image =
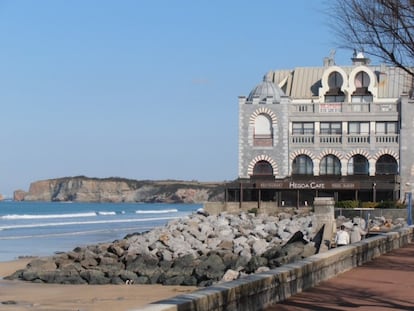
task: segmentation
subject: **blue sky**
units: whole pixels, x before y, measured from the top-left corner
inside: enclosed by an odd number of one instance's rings
[[[267,71],[275,69],[289,69],[300,66],[320,66],[331,50],[337,48],[323,11],[326,7],[324,0],[257,1],[235,0],[157,0],[151,1],[61,0],[0,0],[0,98],[1,112],[0,139],[2,143],[0,155],[0,193],[11,195],[15,189],[27,190],[32,181],[68,176],[85,175],[91,177],[121,177],[135,179],[172,179],[210,181],[232,180],[237,178],[238,144],[238,95],[246,95],[260,82]],[[339,64],[350,64],[351,52],[337,49],[335,61]]]

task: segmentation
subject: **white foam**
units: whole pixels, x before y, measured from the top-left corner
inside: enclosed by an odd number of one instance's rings
[[[107,211],[109,212],[105,211],[101,211],[97,213],[99,214],[98,215],[106,216],[115,215],[116,215],[116,212],[112,211]]]
[[[143,222],[163,220],[170,220],[179,218],[177,217],[159,217],[157,218],[150,218],[130,219],[126,219],[104,220],[85,221],[81,222],[60,222],[48,223],[28,224],[16,225],[0,226],[0,230],[5,230],[25,228],[48,227],[58,226],[77,225],[103,224],[110,223],[124,223],[139,222]]]
[[[178,212],[178,210],[176,209],[166,209],[164,210],[138,210],[134,213],[141,214],[154,214],[171,213]]]
[[[94,212],[89,212],[85,213],[81,213],[61,214],[47,214],[43,215],[39,214],[35,215],[31,214],[14,214],[1,216],[0,219],[8,220],[29,219],[39,219],[60,218],[67,218],[88,217],[93,217],[98,215]]]
[[[72,232],[58,233],[46,234],[28,235],[14,236],[0,237],[0,240],[17,240],[21,239],[40,238],[60,237],[67,236],[75,236],[82,235],[95,234],[120,231],[126,231],[137,230],[141,231],[144,230],[149,230],[153,227],[143,227],[139,226],[141,227],[132,227],[113,229],[104,229],[92,230],[80,231]]]

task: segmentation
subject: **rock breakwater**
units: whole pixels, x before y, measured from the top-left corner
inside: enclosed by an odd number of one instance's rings
[[[113,242],[74,248],[74,250],[49,257],[32,260],[25,269],[17,271],[7,278],[36,282],[71,284],[121,284],[125,283],[208,286],[217,282],[233,280],[255,272],[266,270],[313,255],[318,247],[311,241],[314,236],[318,225],[313,215],[294,215],[283,213],[276,216],[248,214],[250,213],[209,215],[202,210],[187,217],[169,222],[166,226],[157,228],[141,234],[134,234]]]

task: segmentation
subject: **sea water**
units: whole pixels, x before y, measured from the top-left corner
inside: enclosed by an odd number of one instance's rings
[[[104,242],[111,242],[124,237],[128,234],[147,231],[159,226],[163,226],[172,220],[184,217],[198,210],[203,205],[199,204],[116,203],[34,202],[5,202],[0,202],[0,261],[8,261],[27,256],[48,256],[58,252],[68,251],[78,246],[84,246]]]

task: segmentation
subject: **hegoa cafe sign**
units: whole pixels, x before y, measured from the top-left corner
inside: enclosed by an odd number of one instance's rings
[[[275,189],[292,189],[290,190],[299,189],[303,189],[303,190],[307,189],[311,190],[332,189],[348,189],[350,190],[359,188],[359,183],[355,182],[331,182],[309,181],[287,181],[283,182],[264,182],[257,184],[260,188]]]

